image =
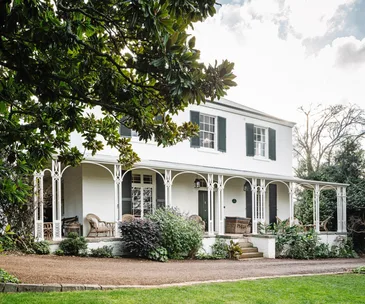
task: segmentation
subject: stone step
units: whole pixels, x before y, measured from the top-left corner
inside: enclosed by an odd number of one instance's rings
[[[241,248],[243,254],[244,253],[251,253],[258,252],[258,248],[256,247],[250,247],[246,248]]]
[[[238,245],[242,248],[249,248],[253,247],[253,244],[250,242],[238,242]]]
[[[259,258],[263,258],[263,253],[259,252],[248,252],[250,253],[245,253],[241,254],[240,258],[239,258],[240,260],[244,259]]]

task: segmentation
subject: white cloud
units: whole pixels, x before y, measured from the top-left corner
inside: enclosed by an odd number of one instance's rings
[[[285,119],[299,121],[296,110],[299,106],[314,103],[332,104],[346,101],[356,103],[365,107],[362,96],[362,76],[365,72],[365,65],[358,64],[364,60],[365,41],[360,41],[353,37],[344,37],[336,40],[322,49],[316,54],[308,55],[303,40],[309,37],[323,35],[334,28],[330,22],[341,5],[351,6],[354,1],[336,0],[286,0],[253,0],[242,5],[223,5],[217,15],[203,23],[196,24],[194,34],[197,38],[197,48],[201,50],[201,57],[204,62],[213,63],[215,58],[219,60],[226,59],[235,62],[235,70],[238,86],[228,92],[228,98]],[[285,40],[279,33],[286,27]]]

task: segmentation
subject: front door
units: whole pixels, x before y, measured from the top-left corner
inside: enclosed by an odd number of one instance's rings
[[[198,210],[199,214],[198,215],[202,218],[205,223],[205,231],[209,230],[208,229],[208,191],[199,191],[198,194],[198,202],[199,206]]]

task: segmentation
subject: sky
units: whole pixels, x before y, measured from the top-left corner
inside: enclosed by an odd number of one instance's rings
[[[235,63],[236,87],[230,89],[226,98],[275,116],[301,124],[304,119],[297,109],[301,106],[306,107],[320,105],[354,103],[365,109],[364,89],[365,73],[365,0],[217,0],[222,5],[217,7],[217,14],[203,22],[195,24],[193,34],[196,38],[196,46],[201,52],[202,62],[214,64],[216,58],[220,63],[224,58]]]

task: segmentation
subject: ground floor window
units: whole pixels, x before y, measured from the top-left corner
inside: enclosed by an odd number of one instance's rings
[[[153,213],[154,209],[154,189],[153,178],[151,174],[132,174],[132,214],[136,217],[144,217],[145,215]]]

